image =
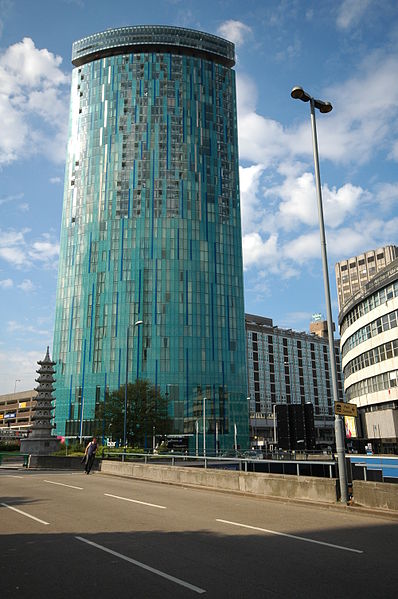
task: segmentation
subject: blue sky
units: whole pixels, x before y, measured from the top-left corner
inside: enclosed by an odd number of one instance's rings
[[[272,317],[275,325],[307,331],[312,313],[325,313],[308,105],[290,99],[290,88],[299,84],[316,97],[331,101],[335,110],[327,115],[319,115],[317,119],[333,309],[337,318],[334,266],[335,261],[387,244],[398,244],[398,6],[394,0],[341,0],[314,2],[302,0],[156,0],[107,2],[103,0],[0,0],[0,394],[34,387],[36,361],[43,357],[52,340],[67,128],[72,42],[86,35],[112,27],[143,24],[169,24],[190,27],[221,35],[235,42],[237,54],[238,109],[246,312]]]

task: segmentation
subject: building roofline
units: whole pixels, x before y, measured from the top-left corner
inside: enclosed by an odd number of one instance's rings
[[[90,35],[74,42],[72,46],[72,62],[74,66],[80,66],[89,62],[109,56],[143,52],[161,52],[193,56],[216,62],[228,67],[233,67],[235,63],[235,47],[233,43],[215,35],[192,29],[171,26],[155,25],[141,25],[111,29]]]
[[[354,295],[349,298],[342,307],[339,313],[338,321],[340,326],[347,315],[354,307],[369,296],[398,278],[398,257],[381,270]]]

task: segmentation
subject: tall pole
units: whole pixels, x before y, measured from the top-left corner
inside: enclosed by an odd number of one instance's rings
[[[199,423],[197,419],[195,423],[196,441],[196,456],[200,455],[199,454]]]
[[[206,402],[206,397],[203,397],[203,455],[206,456]]]
[[[236,452],[237,450],[237,426],[235,422],[234,424],[234,448]]]
[[[20,379],[16,379],[15,381],[14,388],[14,395],[16,392],[16,387],[18,382],[22,382],[21,381]]]
[[[273,438],[274,446],[276,445],[277,441],[276,426],[276,403],[274,403],[273,406],[273,431],[274,435]],[[274,448],[275,451],[275,446]]]
[[[127,326],[126,345],[126,369],[125,367],[126,373],[125,383],[124,404],[124,421],[123,442],[123,447],[126,447],[127,427],[127,398],[128,376],[128,371],[129,349],[129,326]]]
[[[252,431],[251,422],[251,406],[250,404],[251,400],[251,396],[249,396],[247,397],[248,405],[249,424],[249,446],[251,446]]]
[[[322,199],[320,178],[317,136],[315,113],[314,98],[310,98],[311,118],[315,174],[320,234],[323,274],[325,295],[327,316],[327,322],[329,349],[331,368],[333,395],[334,401],[338,402],[338,390],[333,328],[328,268],[326,244]],[[341,416],[335,414],[335,433],[341,497],[341,502],[347,503],[348,499],[346,466],[345,459],[345,449],[342,426]]]

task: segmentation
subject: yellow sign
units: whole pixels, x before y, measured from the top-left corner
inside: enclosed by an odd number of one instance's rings
[[[4,415],[2,414],[0,414],[0,420],[4,418]]]
[[[27,402],[20,402],[19,405],[20,410],[22,408],[26,408],[27,406]]]
[[[346,416],[344,417],[345,425],[345,434],[347,439],[357,438],[357,434],[356,421],[355,417],[351,416]]]
[[[335,414],[339,415],[350,416],[357,416],[357,405],[355,404],[340,402],[334,402],[335,412]]]

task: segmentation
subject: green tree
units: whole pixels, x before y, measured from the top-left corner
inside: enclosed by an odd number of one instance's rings
[[[147,438],[147,445],[150,445],[154,430],[157,436],[170,433],[172,428],[172,422],[168,415],[168,406],[166,398],[148,380],[138,380],[127,385],[127,403],[126,434],[127,444],[131,446],[143,447]],[[124,420],[125,386],[121,386],[119,389],[107,394],[104,401],[100,406],[98,414],[98,424],[97,435],[111,436],[115,440],[124,438]]]

